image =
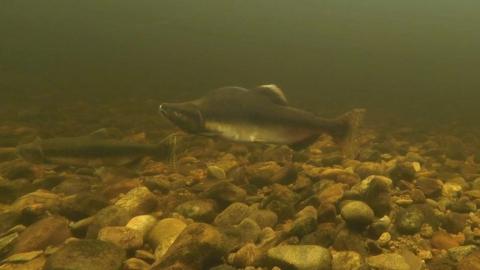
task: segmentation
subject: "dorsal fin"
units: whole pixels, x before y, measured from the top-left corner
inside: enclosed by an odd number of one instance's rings
[[[253,91],[255,91],[260,94],[267,97],[274,103],[280,105],[288,105],[288,101],[287,101],[286,97],[281,88],[274,84],[266,84],[264,85],[260,85],[253,89]]]

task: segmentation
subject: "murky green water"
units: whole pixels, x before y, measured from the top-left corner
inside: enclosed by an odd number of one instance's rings
[[[378,0],[139,0],[133,1],[103,0],[0,0],[0,269],[144,270],[149,269],[229,270],[334,269],[453,269],[470,270],[479,265],[480,225],[480,76],[480,0],[415,0],[394,1]],[[284,90],[292,110],[274,85],[247,91],[236,88],[220,89],[194,105],[174,103],[201,97],[209,90],[228,85],[252,89],[261,84],[276,84]],[[338,119],[322,120],[309,111],[329,118],[349,111]],[[248,142],[219,139],[215,134]],[[366,122],[361,124],[363,109],[367,109]],[[292,146],[305,142],[312,143],[302,148]],[[192,132],[180,132],[176,125]]]
[[[284,88],[293,103],[321,112],[340,111],[355,106],[367,107],[373,112],[398,114],[424,118],[475,119],[478,115],[476,107],[480,85],[478,74],[480,38],[479,1],[378,1],[178,1],[20,1],[2,0],[0,4],[0,83],[2,93],[29,96],[48,91],[76,96],[102,96],[106,99],[130,96],[136,97],[181,99],[200,95],[209,89],[225,85],[240,85],[248,87],[267,82],[277,83]]]

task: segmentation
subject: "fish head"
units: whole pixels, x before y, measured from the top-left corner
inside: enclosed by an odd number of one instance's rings
[[[164,103],[159,106],[159,112],[166,118],[175,125],[186,132],[191,133],[200,133],[204,131],[204,120],[201,112],[195,103]]]
[[[27,161],[34,163],[41,163],[44,161],[44,157],[41,145],[40,139],[37,138],[35,141],[17,146],[16,151],[17,155],[21,158]]]

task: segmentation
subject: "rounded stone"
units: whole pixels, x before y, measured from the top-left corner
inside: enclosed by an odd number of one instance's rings
[[[374,213],[372,209],[365,203],[361,201],[352,201],[347,203],[342,207],[341,211],[341,215],[344,220],[350,225],[355,226],[364,226],[368,225],[372,223],[374,219]]]

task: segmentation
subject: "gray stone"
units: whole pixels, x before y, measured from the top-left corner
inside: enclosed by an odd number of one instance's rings
[[[44,270],[63,270],[67,269],[84,270],[120,270],[123,262],[126,258],[125,251],[113,244],[97,240],[79,240],[70,242],[61,248],[47,259]]]

